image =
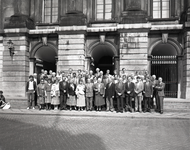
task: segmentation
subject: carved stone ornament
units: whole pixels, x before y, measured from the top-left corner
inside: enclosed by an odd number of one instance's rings
[[[105,34],[101,35],[100,36],[100,43],[103,44],[105,43]]]
[[[162,41],[163,43],[167,43],[168,39],[168,33],[162,33]]]
[[[47,36],[43,36],[45,37],[42,37],[42,44],[45,46],[47,46]]]

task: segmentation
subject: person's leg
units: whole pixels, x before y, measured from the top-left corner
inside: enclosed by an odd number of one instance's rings
[[[30,96],[31,98],[30,94],[31,95],[29,91],[27,94],[28,100],[27,109],[31,108],[30,107]]]
[[[109,111],[110,107],[109,108],[110,104],[109,100],[110,100],[107,96],[106,101],[106,110]]]
[[[142,96],[138,96],[138,104],[139,112],[142,112]]]
[[[87,112],[90,108],[89,109],[90,105],[90,98],[88,97],[86,97],[86,108]]]
[[[132,98],[133,97],[129,96],[129,104],[130,110],[132,113]]]
[[[147,97],[145,97],[144,100],[144,112],[148,111],[147,110]]]
[[[63,108],[63,95],[60,95],[60,110],[64,109]]]
[[[163,103],[164,97],[162,95],[160,98],[160,112],[162,115],[163,111]]]
[[[89,109],[92,110],[93,106],[92,107],[93,103],[93,97],[90,97],[89,100]]]
[[[113,111],[113,98],[110,98],[110,111]]]
[[[120,110],[120,97],[118,95],[117,100],[117,112],[121,111]]]
[[[31,94],[31,105],[33,108],[34,110],[35,108],[35,101],[34,96],[35,96],[33,92]]]
[[[123,97],[120,97],[121,109],[120,111],[123,113],[124,106],[123,103]]]
[[[139,101],[138,96],[135,96],[135,112],[139,111],[138,110],[139,105]]]

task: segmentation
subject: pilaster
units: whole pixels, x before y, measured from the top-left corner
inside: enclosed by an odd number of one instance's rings
[[[149,69],[147,68],[148,64],[147,57],[148,39],[148,33],[146,32],[136,32],[132,33],[120,33],[120,70],[124,67],[127,71],[129,73],[137,71],[141,71]]]
[[[57,70],[60,71],[68,71],[69,68],[73,68],[74,72],[75,71],[79,69],[84,70],[85,68],[85,36],[86,35],[82,34],[62,35],[64,34],[60,35],[59,34],[58,51],[58,57]]]
[[[185,46],[184,49],[183,67],[183,72],[182,91],[183,98],[189,98],[190,96],[190,31],[187,31],[184,35]]]
[[[0,90],[4,90],[2,88],[2,80],[3,70],[2,72],[3,66],[3,53],[4,49],[3,40],[3,36],[0,36]]]
[[[2,79],[2,86],[4,93],[5,97],[8,99],[13,99],[11,98],[17,99],[21,98],[26,98],[25,84],[28,79],[29,73],[29,45],[28,38],[26,33],[13,33],[12,31],[14,30],[6,29],[5,28],[5,32],[6,34],[3,39],[3,44],[4,48],[3,55],[3,63],[2,74],[3,72]],[[8,48],[8,43],[7,45],[8,40],[12,40],[12,41],[14,44],[14,54],[12,59]],[[17,31],[15,28],[15,32]]]

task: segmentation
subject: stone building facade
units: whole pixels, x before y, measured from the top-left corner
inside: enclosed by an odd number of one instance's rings
[[[75,71],[79,69],[88,70],[98,67],[104,71],[107,69],[120,71],[124,67],[128,73],[138,71],[147,71],[152,75],[162,76],[167,85],[167,97],[183,98],[186,99],[190,97],[190,4],[190,0],[95,0],[0,0],[0,88],[8,99],[18,99],[18,101],[26,98],[25,85],[29,75],[35,72],[38,73],[41,68],[56,71],[67,70],[72,67]],[[14,44],[14,54],[11,58],[8,44],[10,39]]]

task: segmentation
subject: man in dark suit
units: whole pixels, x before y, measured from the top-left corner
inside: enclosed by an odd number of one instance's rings
[[[158,93],[157,92],[158,100],[158,113],[159,111],[162,115],[163,113],[163,102],[165,94],[164,93],[165,83],[162,82],[162,78],[160,76],[158,79],[158,83],[155,88],[156,88]]]
[[[156,75],[152,75],[152,79],[151,82],[152,80],[153,90],[153,95],[151,99],[151,108],[154,108],[154,104],[155,106],[156,111],[158,108],[157,109],[158,104],[157,93],[157,91],[155,87],[158,83],[158,80],[156,80]],[[154,102],[154,97],[155,99],[155,105]]]
[[[147,75],[146,80],[146,82],[144,84],[144,89],[143,94],[144,92],[144,113],[148,111],[151,112],[150,105],[151,98],[153,94],[153,89],[152,82],[151,82],[149,77]]]
[[[108,84],[107,82],[105,93],[106,97],[106,101],[107,111],[111,110],[109,111],[113,112],[114,108],[113,107],[113,100],[115,93],[115,84],[113,82],[114,78],[110,77],[108,79]]]
[[[69,85],[67,81],[66,82],[66,78],[63,74],[62,79],[63,80],[59,83],[60,97],[60,110],[66,109],[66,103],[68,96],[68,91]]]
[[[121,77],[120,76],[119,81],[115,86],[115,89],[117,101],[117,112],[119,112],[123,113],[123,108],[124,108],[123,104],[123,100],[125,97],[125,84],[123,82]]]
[[[135,97],[135,91],[134,93],[135,87],[135,85],[132,81],[132,77],[130,76],[128,76],[128,80],[125,84],[126,99],[126,112],[128,109],[131,113],[132,111],[132,98]]]

